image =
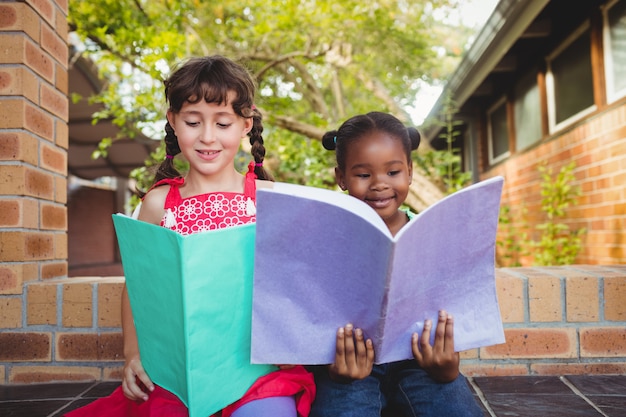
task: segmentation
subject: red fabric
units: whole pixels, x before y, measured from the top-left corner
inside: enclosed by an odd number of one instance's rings
[[[187,407],[173,394],[163,388],[156,386],[154,391],[150,393],[147,401],[143,402],[132,401],[125,397],[121,385],[113,393],[106,397],[97,400],[85,406],[65,414],[64,417],[187,417],[189,416]]]
[[[164,206],[165,212],[160,225],[185,235],[255,222],[256,216],[256,207],[255,203],[256,191],[256,175],[254,171],[254,163],[251,163],[245,176],[243,193],[233,192],[214,192],[181,198],[180,189],[185,182],[183,177],[163,179],[153,186],[166,185],[170,186]]]
[[[311,405],[315,397],[316,391],[313,375],[302,366],[294,366],[296,367],[276,371],[259,378],[248,390],[241,399],[223,409],[221,417],[230,417],[233,412],[238,408],[247,403],[255,400],[269,397],[284,396],[296,396],[296,405],[299,417],[307,417],[310,411]]]
[[[188,417],[188,409],[178,397],[157,385],[154,391],[150,393],[147,401],[143,402],[132,401],[125,397],[121,385],[109,396],[99,399],[85,406],[65,414],[64,417]],[[211,417],[230,417],[235,410],[248,402],[264,398],[279,396],[295,396],[297,409],[298,417],[308,417],[312,402],[315,397],[316,389],[314,383],[313,375],[302,366],[296,366],[290,369],[278,370],[259,378],[248,390],[241,399],[223,409],[220,413],[216,413]]]

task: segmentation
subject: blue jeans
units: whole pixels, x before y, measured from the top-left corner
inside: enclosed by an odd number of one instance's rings
[[[314,372],[317,389],[316,397],[309,417],[380,417],[383,409],[393,408],[395,415],[429,417],[484,417],[484,414],[473,395],[464,376],[460,375],[451,383],[437,383],[411,359],[387,364],[374,365],[372,372],[367,378],[346,384],[337,383],[329,379],[327,367],[316,367]]]

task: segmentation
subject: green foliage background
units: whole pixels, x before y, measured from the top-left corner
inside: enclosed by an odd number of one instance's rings
[[[255,76],[259,85],[257,105],[264,114],[265,136],[270,166],[277,180],[329,187],[335,183],[332,173],[333,155],[323,150],[318,142],[325,131],[336,128],[343,120],[355,114],[376,110],[391,112],[407,123],[412,124],[405,107],[413,102],[422,82],[431,83],[444,80],[457,65],[473,29],[444,24],[442,17],[458,6],[459,0],[405,1],[383,0],[368,1],[254,0],[249,1],[151,0],[69,0],[69,19],[74,38],[75,51],[94,60],[107,84],[104,90],[91,100],[103,104],[105,110],[95,115],[95,120],[106,119],[123,128],[119,136],[133,136],[139,129],[154,138],[161,138],[165,111],[162,83],[172,67],[185,58],[198,55],[222,54],[244,64]],[[107,147],[115,138],[105,138],[97,155],[105,155]],[[150,171],[140,170],[135,174],[142,181],[149,181]],[[153,156],[156,161],[161,160],[163,153],[161,149]]]

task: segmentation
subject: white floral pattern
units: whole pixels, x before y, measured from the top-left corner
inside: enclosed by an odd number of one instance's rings
[[[216,192],[182,199],[180,204],[169,209],[170,215],[166,214],[163,218],[161,224],[179,233],[185,235],[255,222],[256,210],[251,210],[250,205],[255,208],[254,202],[243,194]]]

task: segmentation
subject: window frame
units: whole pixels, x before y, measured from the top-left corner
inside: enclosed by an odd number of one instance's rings
[[[590,35],[591,27],[590,21],[587,20],[575,30],[551,53],[546,58],[546,63],[547,67],[546,76],[546,88],[549,132],[551,134],[583,118],[597,109],[597,105],[594,100],[593,104],[583,109],[560,122],[556,124],[556,107],[555,88],[554,75],[552,71],[552,62],[563,52],[568,48],[586,32]],[[591,74],[592,94],[594,89],[593,82],[593,70]],[[591,49],[589,53],[590,60],[589,64],[592,65],[591,60]]]
[[[489,165],[493,165],[511,156],[510,135],[510,130],[507,100],[506,96],[503,96],[487,109],[487,132],[488,154]],[[491,115],[502,107],[504,107],[506,123],[508,150],[494,158],[494,144],[492,119]]]
[[[615,5],[619,3],[619,0],[614,0],[607,3],[602,9],[603,38],[604,66],[606,85],[606,91],[607,103],[612,103],[626,96],[626,85],[620,90],[616,90],[614,73],[615,63],[613,58],[613,54],[611,32],[609,22],[609,17],[610,11]]]

